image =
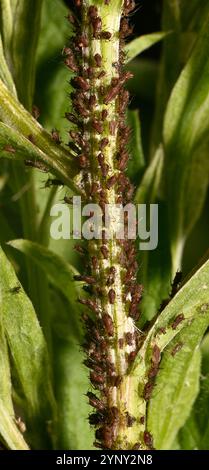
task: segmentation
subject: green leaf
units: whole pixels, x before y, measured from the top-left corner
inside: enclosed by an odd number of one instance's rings
[[[58,288],[66,298],[70,304],[69,319],[72,318],[71,327],[76,333],[76,337],[78,338],[80,333],[80,320],[79,313],[80,309],[78,301],[78,297],[85,294],[82,291],[83,282],[74,282],[74,275],[78,274],[77,270],[66,262],[58,255],[37,243],[26,240],[16,240],[8,242],[8,244],[28,256],[47,274],[49,280],[57,290]],[[65,334],[69,334],[67,330]]]
[[[160,180],[161,180],[162,172],[163,158],[164,158],[162,146],[160,146],[151,162],[145,172],[138,188],[136,192],[135,198],[135,202],[138,204],[153,202],[158,193]]]
[[[22,435],[15,424],[14,419],[15,418],[12,418],[2,402],[1,397],[0,400],[0,435],[7,447],[11,450],[29,450],[29,449]]]
[[[129,144],[130,150],[130,155],[131,157],[128,166],[128,175],[132,181],[136,180],[137,176],[142,170],[145,164],[144,154],[142,145],[141,134],[141,124],[138,110],[132,111],[128,110],[127,116],[127,120],[132,132],[131,133],[130,146]]]
[[[18,92],[18,97],[28,110],[32,108],[32,104],[35,78],[35,61],[40,25],[42,0],[18,0],[15,12],[15,19],[13,27],[12,46],[12,56],[15,81]]]
[[[192,409],[191,413],[187,421],[184,426],[180,431],[179,436],[179,440],[182,449],[188,450],[192,450],[196,449],[201,450],[209,450],[209,432],[208,417],[206,411],[209,405],[209,360],[208,362],[209,354],[209,335],[207,334],[203,341],[201,346],[202,358],[202,363],[200,381],[200,389],[199,394]]]
[[[76,450],[91,449],[94,435],[94,431],[90,429],[87,417],[91,410],[85,395],[88,391],[89,385],[88,370],[82,363],[84,358],[77,339],[73,338],[67,340],[56,336],[55,339],[55,384],[56,382],[55,391],[59,410],[58,427],[58,449],[69,449]]]
[[[173,272],[180,268],[183,249],[186,238],[200,216],[205,199],[208,185],[209,167],[208,152],[209,146],[208,135],[209,127],[207,118],[209,110],[209,95],[208,88],[209,66],[208,48],[209,44],[208,17],[207,17],[196,45],[188,62],[181,74],[174,88],[168,103],[164,125],[164,129],[166,189],[170,219],[170,231],[172,242]]]
[[[2,402],[2,406],[4,406],[7,410],[11,416],[14,415],[11,392],[12,392],[11,387],[11,383],[10,368],[9,361],[7,344],[2,323],[2,319],[0,316],[0,369],[1,373],[0,390],[0,398]],[[0,297],[1,295],[1,290],[0,292]]]
[[[51,137],[23,107],[10,93],[1,80],[0,81],[0,118],[5,124],[23,135],[27,140],[29,136],[32,136],[36,146],[44,153],[48,156],[49,161],[55,170],[59,169],[63,176],[62,177],[66,183],[70,187],[77,192],[81,192],[71,179],[76,176],[77,170],[75,167],[75,162],[69,153],[63,147],[56,144]]]
[[[126,45],[125,50],[127,55],[126,56],[126,61],[127,63],[133,59],[138,55],[140,54],[154,45],[165,38],[169,33],[167,32],[155,32],[157,33],[153,33],[142,36],[133,40]]]
[[[4,54],[2,39],[1,34],[0,36],[0,76],[1,80],[5,83],[9,90],[15,95],[16,95],[16,91],[15,86],[13,81],[12,76],[8,67],[7,64]]]
[[[15,376],[18,378],[19,387],[18,392],[22,394],[25,403],[24,408],[28,430],[34,432],[33,425],[37,433],[36,439],[46,441],[46,422],[50,420],[54,421],[55,417],[55,404],[53,396],[51,381],[51,373],[48,354],[46,345],[41,328],[38,322],[32,305],[25,293],[15,274],[14,270],[1,248],[0,253],[0,285],[1,291],[0,306],[0,310],[11,357],[14,365]]]
[[[11,5],[11,1],[9,0],[1,0],[0,5],[0,13],[1,27],[2,37],[5,53],[6,51],[6,58],[10,57],[9,56],[11,44],[12,36],[13,25],[13,21]]]
[[[54,333],[54,352],[55,390],[59,411],[57,427],[58,441],[58,448],[65,449],[67,448],[76,450],[87,449],[91,448],[92,437],[86,417],[91,410],[84,395],[88,389],[88,383],[87,370],[82,363],[84,358],[79,345],[82,337],[81,330],[81,314],[79,305],[77,300],[80,296],[84,297],[82,290],[83,283],[74,282],[73,276],[78,272],[60,257],[49,250],[35,243],[25,240],[16,240],[9,243],[10,246],[19,250],[32,259],[40,267],[44,270],[53,286],[60,291],[68,301],[64,306],[65,312],[62,311],[63,306],[54,299],[55,308],[55,312],[52,320]]]
[[[199,386],[200,362],[200,355],[199,350],[195,350],[208,324],[209,314],[206,323],[204,318],[204,325],[200,325],[199,319],[192,325],[193,329],[191,328],[186,329],[178,335],[174,342],[170,344],[169,348],[165,350],[156,381],[154,390],[148,408],[148,414],[147,427],[154,437],[154,445],[157,450],[169,450],[179,430],[189,415],[190,411],[198,392]],[[171,353],[176,344],[181,341],[184,342],[184,348],[173,357]]]

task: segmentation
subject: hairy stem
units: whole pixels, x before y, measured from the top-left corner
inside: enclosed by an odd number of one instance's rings
[[[127,147],[130,130],[125,123],[125,113],[129,96],[123,85],[132,75],[123,70],[124,56],[123,52],[124,38],[130,31],[126,17],[135,6],[132,0],[86,1],[76,0],[77,16],[69,16],[70,21],[74,24],[76,35],[71,41],[70,48],[65,47],[66,65],[77,74],[71,82],[75,89],[72,97],[75,114],[67,113],[66,117],[74,124],[70,132],[72,140],[69,144],[74,150],[76,160],[82,172],[81,187],[91,205],[89,216],[95,217],[98,206],[101,211],[103,223],[99,233],[95,234],[95,227],[93,221],[89,221],[93,233],[88,238],[88,264],[85,275],[78,278],[90,285],[91,298],[87,299],[79,299],[81,303],[92,311],[93,317],[84,313],[84,321],[87,332],[84,346],[87,357],[85,364],[91,369],[90,376],[91,384],[101,394],[87,393],[90,403],[98,411],[90,416],[90,424],[96,425],[96,447],[113,449],[128,449],[139,448],[144,442],[140,425],[144,431],[144,416],[141,408],[137,410],[137,386],[136,379],[130,375],[129,370],[138,350],[140,335],[135,325],[139,314],[138,305],[141,298],[142,286],[136,284],[136,273],[137,267],[134,243],[129,237],[127,218],[121,219],[124,206],[130,202],[133,192],[133,188],[126,175],[128,156]],[[112,230],[107,231],[107,225],[105,219],[107,208]],[[124,219],[124,234],[117,235]]]

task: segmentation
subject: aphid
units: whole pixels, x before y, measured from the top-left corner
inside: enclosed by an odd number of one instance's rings
[[[110,88],[104,99],[104,103],[107,104],[111,102],[112,100],[116,98],[116,97],[119,93],[121,88],[128,79],[133,78],[133,74],[130,72],[125,72],[120,78],[117,84],[117,85],[110,87]]]
[[[136,5],[135,6],[135,1],[133,0],[124,0],[124,2],[123,11],[125,16],[128,16],[130,12],[134,9]]]
[[[99,425],[105,423],[106,417],[106,416],[101,413],[91,413],[93,414],[89,415],[89,421],[90,425]]]
[[[98,134],[102,134],[103,132],[103,123],[96,119],[93,119],[92,122],[92,126]]]
[[[22,287],[18,285],[14,287],[9,290],[10,293],[13,294],[18,294],[20,292],[21,288]]]
[[[5,151],[9,153],[14,153],[12,154],[16,153],[16,152],[15,148],[8,144],[9,145],[5,145],[3,148],[3,151]]]
[[[138,351],[132,351],[128,356],[128,361],[130,365],[135,359],[137,352]]]
[[[35,144],[35,138],[33,134],[29,134],[28,136],[28,140],[32,143]]]
[[[118,169],[122,171],[124,171],[127,165],[127,164],[129,157],[128,153],[129,152],[125,151],[121,154],[118,164]]]
[[[120,34],[121,38],[125,38],[129,35],[132,34],[133,30],[133,27],[131,27],[130,28],[129,23],[127,19],[123,17],[121,20],[120,27]]]
[[[91,19],[93,18],[97,18],[98,14],[98,9],[97,7],[92,5],[92,6],[89,7],[88,11],[88,15]]]
[[[94,38],[98,38],[100,34],[102,26],[102,22],[101,17],[97,16],[96,18],[91,18],[91,22],[93,30],[93,36]]]
[[[81,35],[77,37],[76,36],[75,45],[79,48],[84,48],[88,47],[89,44],[87,36],[84,34]]]
[[[144,431],[144,441],[145,445],[151,449],[153,448],[153,438],[150,432],[146,431]]]
[[[141,416],[139,420],[140,424],[144,424],[145,422],[145,416]]]
[[[105,89],[104,85],[100,85],[99,90],[99,91],[102,97],[105,93]]]
[[[90,85],[83,77],[79,76],[74,78],[71,81],[72,85],[76,88],[79,88],[83,90],[84,91],[88,91],[90,89]]]
[[[96,373],[92,371],[90,374],[90,379],[93,385],[98,384],[104,384],[105,380],[103,375],[99,374]]]
[[[89,99],[89,106],[92,110],[96,104],[97,100],[96,95],[91,95]]]
[[[113,186],[114,186],[117,180],[117,177],[114,175],[109,178],[108,179],[106,183],[107,188],[109,189]]]
[[[79,155],[79,164],[80,168],[85,168],[87,167],[89,163],[88,159],[86,155]]]
[[[102,59],[101,55],[97,53],[97,54],[94,55],[94,59],[97,67],[101,67],[102,63]]]
[[[127,427],[132,427],[133,425],[136,420],[136,418],[132,416],[127,412],[126,413],[126,417]]]
[[[87,396],[89,399],[89,404],[93,407],[99,410],[103,410],[104,409],[104,405],[102,401],[96,397],[96,395],[91,392],[87,392]]]
[[[156,378],[157,372],[158,374],[159,366],[157,365],[152,367],[151,367],[148,373],[148,377],[151,379],[153,379],[155,376]]]
[[[108,115],[108,111],[107,110],[103,110],[101,116],[102,120],[105,120],[106,119]]]
[[[101,449],[103,449],[103,445],[102,444],[97,442],[98,441],[94,441],[93,446],[94,444],[94,447]]]
[[[102,31],[100,34],[100,39],[109,40],[111,39],[112,35],[111,33],[106,31]]]
[[[114,283],[115,280],[116,268],[112,266],[111,268],[110,266],[109,273],[107,279],[107,284],[108,286]]]
[[[26,166],[31,167],[38,169],[43,172],[46,173],[50,172],[49,171],[49,170],[43,163],[39,161],[25,160],[24,162]]]
[[[109,251],[106,245],[102,245],[100,249],[102,254],[105,259],[108,259],[109,255]]]
[[[33,105],[32,110],[32,115],[37,121],[40,116],[40,112],[39,108],[35,105]]]
[[[76,124],[78,124],[78,119],[73,113],[67,112],[65,114],[66,119],[74,124],[78,125]]]
[[[176,330],[176,329],[178,326],[185,318],[184,314],[182,314],[184,313],[180,314],[177,316],[172,324],[172,329],[175,330]]]
[[[116,131],[117,123],[116,121],[110,121],[109,124],[109,131],[111,136],[114,136]]]
[[[107,177],[109,169],[109,165],[105,163],[104,162],[101,166],[100,164],[101,168],[102,176],[105,177]]]
[[[138,321],[140,314],[140,312],[138,308],[138,304],[132,303],[129,308],[129,316],[135,320],[136,321]]]
[[[183,344],[184,343],[181,342],[177,343],[174,347],[171,352],[171,355],[174,357],[176,354],[177,353],[182,349],[183,345]]]
[[[70,55],[65,58],[64,62],[67,67],[74,72],[78,72],[79,69],[75,61],[74,56],[73,56]]]
[[[124,345],[124,339],[123,338],[119,338],[118,343],[120,349],[123,349]]]
[[[98,159],[98,161],[101,167],[104,163],[104,155],[100,152],[97,157]]]
[[[141,444],[139,443],[135,443],[133,447],[132,446],[132,450],[139,450],[141,448]]]
[[[108,296],[110,304],[114,304],[115,302],[116,297],[116,293],[115,293],[114,289],[110,289],[108,293]]]
[[[49,178],[45,183],[45,188],[48,188],[52,186],[63,186],[63,182],[61,180],[57,179],[51,179]]]
[[[26,426],[25,424],[20,417],[19,417],[15,419],[16,424],[21,433],[24,434],[26,431]]]
[[[95,272],[98,268],[98,261],[97,257],[94,256],[91,258],[93,269]]]
[[[172,284],[172,288],[170,296],[171,298],[175,296],[174,295],[178,292],[182,279],[182,273],[181,271],[177,271],[174,279]]]
[[[86,306],[94,312],[97,313],[98,311],[98,306],[96,302],[90,299],[84,299],[80,298],[79,297],[78,302],[81,304]]]
[[[158,332],[160,333],[158,334],[166,334],[166,328],[164,327],[160,327],[162,328],[159,328]]]
[[[120,95],[119,109],[119,113],[122,114],[124,113],[127,107],[129,100],[129,94],[128,90],[121,90]]]
[[[95,284],[96,282],[95,278],[94,278],[91,276],[85,276],[79,275],[75,275],[74,278],[75,281],[79,281],[84,282],[88,284]]]
[[[107,5],[109,5],[110,1],[111,0],[104,0],[104,4]]]
[[[133,333],[128,332],[126,333],[125,334],[125,338],[126,344],[130,346],[132,345],[134,341],[134,337]]]
[[[107,332],[108,336],[112,337],[114,334],[114,326],[113,321],[110,315],[106,313],[104,314],[103,314],[102,318],[105,329]]]
[[[61,144],[61,141],[59,131],[55,129],[54,128],[51,132],[52,138],[57,144]]]
[[[155,344],[152,351],[152,362],[154,365],[158,365],[160,361],[161,357],[161,352],[159,347]]]
[[[67,204],[73,204],[73,198],[71,197],[65,196],[64,198],[64,202]]]
[[[97,77],[97,79],[100,79],[105,77],[106,76],[106,72],[103,70],[100,72],[99,73]]]

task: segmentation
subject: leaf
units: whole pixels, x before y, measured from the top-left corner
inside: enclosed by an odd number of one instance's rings
[[[162,173],[163,157],[164,159],[163,150],[161,146],[160,146],[145,172],[138,188],[136,192],[135,199],[135,203],[140,204],[147,203],[153,201],[157,195],[160,181]]]
[[[182,253],[185,241],[200,216],[205,199],[208,183],[209,170],[208,151],[209,146],[208,137],[209,126],[207,118],[209,110],[209,94],[208,90],[209,62],[208,52],[209,38],[208,23],[209,17],[207,17],[198,40],[189,60],[182,72],[173,90],[168,103],[164,124],[164,129],[166,189],[170,219],[170,227],[173,261],[173,272],[180,268]]]
[[[175,340],[164,353],[162,361],[160,365],[160,370],[157,377],[154,391],[148,406],[148,416],[147,427],[154,437],[154,445],[157,450],[169,450],[180,428],[184,423],[188,416],[197,394],[199,386],[200,362],[200,355],[199,350],[195,350],[205,328],[207,328],[207,324],[200,328],[196,321],[195,326],[195,331],[192,332],[192,337],[187,335],[191,334],[191,330],[181,332]],[[184,342],[184,346],[181,351],[177,353],[174,358],[171,353],[173,348],[180,340]]]
[[[51,382],[51,373],[47,349],[43,334],[37,319],[32,305],[22,288],[16,276],[13,268],[7,259],[3,251],[0,249],[0,286],[1,290],[0,309],[2,320],[4,327],[12,360],[14,365],[15,374],[18,379],[20,390],[23,395],[25,402],[25,406],[24,410],[27,418],[27,427],[34,432],[34,427],[38,432],[36,439],[46,441],[46,422],[50,420],[54,421],[56,411]]]
[[[2,405],[12,417],[14,414],[11,392],[12,392],[11,387],[10,365],[9,363],[8,350],[1,317],[0,318],[0,369],[1,373],[0,390],[0,400],[2,401]],[[1,289],[0,291],[0,298],[1,296]]]
[[[85,450],[92,449],[93,436],[94,432],[90,429],[87,417],[91,411],[85,395],[88,391],[89,385],[88,373],[87,369],[83,364],[83,355],[78,344],[78,340],[72,337],[66,341],[66,339],[55,337],[55,372],[56,394],[59,409],[58,430],[58,449]]]
[[[73,188],[77,192],[81,192],[71,180],[76,175],[77,171],[75,167],[75,160],[73,163],[73,157],[65,149],[54,142],[51,137],[23,107],[10,93],[1,80],[0,81],[0,118],[6,125],[20,133],[27,139],[32,136],[36,146],[44,153],[48,156],[49,161],[55,170],[60,170],[63,176],[61,177],[65,180],[69,187]]]
[[[50,281],[56,289],[59,289],[69,302],[71,307],[71,311],[69,311],[69,317],[72,317],[71,331],[72,329],[76,332],[76,336],[78,339],[80,332],[80,322],[79,311],[80,309],[78,301],[78,297],[85,294],[81,290],[83,283],[74,281],[74,275],[78,274],[78,272],[58,255],[37,243],[26,240],[12,240],[8,244],[31,258],[40,268],[42,268],[47,275]]]
[[[1,35],[0,36],[0,77],[1,79],[12,93],[15,95],[16,95],[16,91],[15,86],[13,81],[12,76],[7,65],[6,60],[4,54],[3,45]]]
[[[5,53],[6,51],[6,58],[10,57],[9,56],[9,51],[11,44],[12,37],[13,23],[12,13],[11,4],[10,0],[1,0],[0,5],[0,11],[1,27],[2,37]]]
[[[25,240],[16,240],[8,243],[11,246],[19,250],[32,259],[40,267],[44,270],[53,286],[57,289],[62,292],[63,296],[68,300],[69,304],[64,305],[65,313],[62,312],[62,305],[54,298],[53,301],[55,312],[53,316],[54,354],[55,391],[59,412],[57,427],[58,441],[58,448],[65,449],[67,448],[76,450],[87,449],[91,448],[92,435],[89,431],[89,427],[86,417],[91,410],[84,395],[88,389],[88,383],[87,370],[83,365],[83,354],[80,349],[80,344],[82,340],[81,327],[81,314],[77,298],[84,295],[82,288],[82,283],[74,282],[73,276],[78,272],[60,257],[49,250],[35,243]]]
[[[165,38],[169,33],[167,32],[155,32],[157,33],[153,33],[142,36],[133,40],[127,44],[125,48],[126,56],[126,63],[130,61],[140,54],[154,45]]]
[[[131,133],[130,146],[129,144],[130,149],[130,153],[131,157],[128,166],[128,174],[132,181],[136,180],[137,176],[142,170],[145,164],[144,155],[142,144],[141,135],[141,124],[138,110],[132,111],[128,110],[127,116],[127,120],[132,132]]]
[[[158,203],[158,244],[156,250],[141,252],[139,256],[142,266],[141,281],[144,286],[144,293],[141,307],[142,311],[141,321],[150,320],[155,316],[163,299],[167,298],[169,294],[171,286],[171,271],[170,248],[167,227],[167,213],[165,205],[158,197],[159,189],[162,175],[163,159],[164,156],[162,147],[159,147],[152,161],[151,161],[144,174],[135,196],[135,200],[137,204],[143,204]]]
[[[179,431],[179,440],[182,449],[201,450],[209,450],[209,432],[208,417],[206,411],[209,405],[209,364],[208,360],[209,354],[209,337],[208,333],[205,337],[201,346],[202,358],[202,363],[200,381],[200,390],[189,417],[183,428]]]
[[[18,0],[15,12],[15,19],[13,27],[12,46],[12,54],[14,74],[16,86],[17,87],[19,100],[24,104],[27,109],[31,109],[33,97],[35,77],[35,61],[40,25],[41,10],[42,4],[42,0]]]
[[[17,428],[17,427],[14,422],[14,419],[10,416],[8,412],[4,406],[2,401],[0,397],[0,434],[7,447],[11,450],[29,450],[29,449],[22,435]]]

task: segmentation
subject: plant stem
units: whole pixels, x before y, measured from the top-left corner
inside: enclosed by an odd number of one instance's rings
[[[78,76],[71,82],[76,90],[72,97],[76,116],[73,121],[78,120],[78,133],[71,134],[80,146],[77,157],[83,173],[82,187],[85,191],[87,199],[93,204],[99,205],[102,210],[104,223],[105,209],[108,207],[112,225],[112,236],[108,237],[104,224],[99,238],[91,238],[88,243],[89,266],[88,271],[90,277],[82,277],[92,284],[92,296],[90,300],[80,299],[81,303],[92,309],[94,314],[94,321],[85,314],[84,320],[87,331],[85,348],[87,355],[86,363],[91,370],[90,379],[94,388],[100,391],[99,405],[95,394],[88,393],[90,404],[103,412],[103,418],[101,422],[101,413],[90,415],[90,423],[96,425],[96,440],[95,446],[113,449],[131,449],[138,445],[140,411],[137,410],[137,417],[130,414],[129,409],[136,411],[136,403],[137,389],[136,382],[129,373],[129,367],[136,355],[139,336],[134,320],[138,319],[138,304],[141,299],[142,287],[136,284],[136,271],[137,267],[134,243],[128,239],[127,226],[125,221],[125,235],[118,239],[117,235],[121,222],[121,213],[119,209],[129,202],[133,193],[133,189],[125,173],[128,156],[126,146],[128,142],[129,132],[125,122],[125,112],[128,101],[128,93],[124,88],[124,82],[133,75],[123,71],[123,40],[129,28],[125,17],[134,7],[134,2],[118,0],[107,2],[101,1],[84,1],[80,11],[79,25],[72,43],[76,55],[72,57],[72,50],[67,50],[66,64],[78,72]],[[77,21],[70,16],[71,22]],[[78,119],[82,116],[82,122]]]

